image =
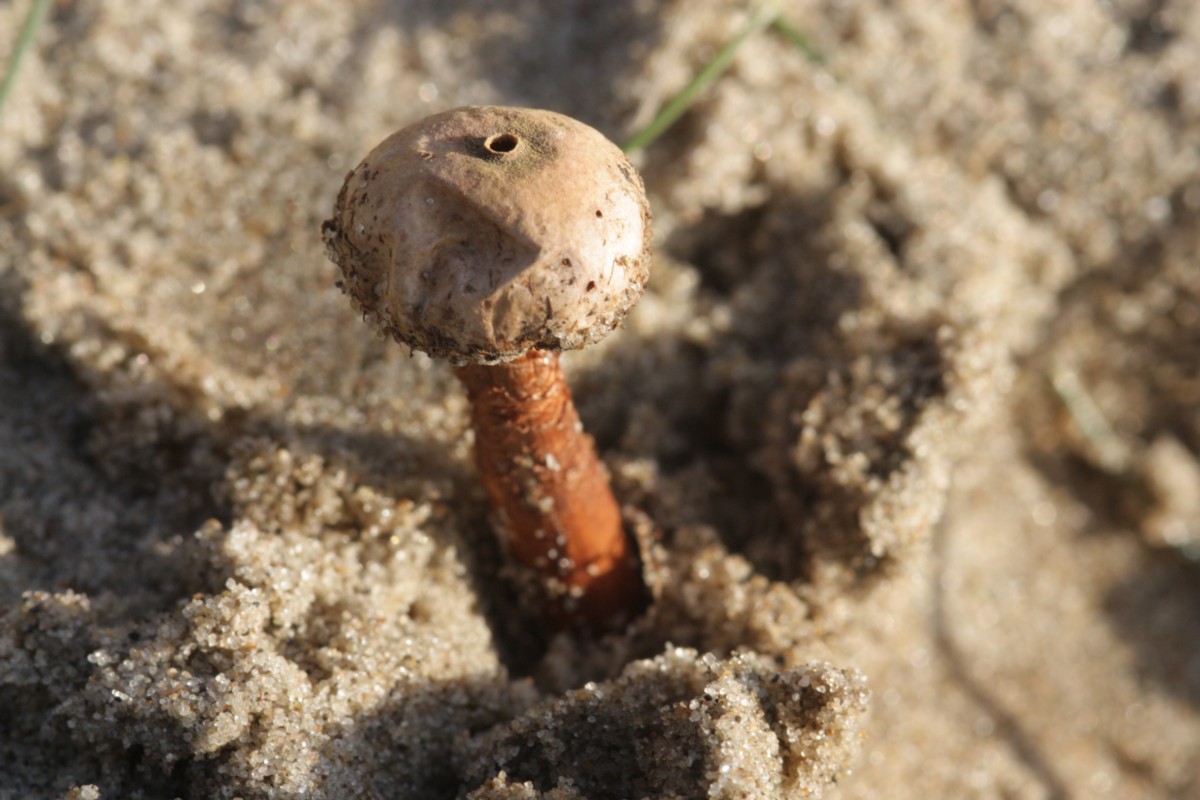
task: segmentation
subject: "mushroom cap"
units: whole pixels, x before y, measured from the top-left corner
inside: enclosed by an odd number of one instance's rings
[[[343,272],[343,288],[366,317],[403,344],[455,363],[492,363],[514,359],[532,348],[559,350],[580,348],[600,339],[617,326],[641,294],[648,277],[650,218],[641,178],[619,148],[592,127],[550,111],[502,107],[463,107],[429,117],[386,138],[347,176],[331,218],[322,227],[328,254]]]

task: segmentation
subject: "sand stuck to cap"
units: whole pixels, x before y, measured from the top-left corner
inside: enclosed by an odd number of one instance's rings
[[[655,212],[654,264],[645,296],[620,329],[591,349],[563,356],[573,392],[642,545],[655,603],[628,631],[590,642],[551,636],[513,591],[472,466],[465,400],[448,367],[371,336],[339,294],[318,232],[348,171],[385,135],[428,114],[471,103],[542,107],[573,115],[619,141],[648,122],[746,20],[742,2],[283,3],[53,3],[0,124],[0,798],[707,798],[1194,797],[1200,786],[1200,176],[1200,8],[1189,2],[837,3],[784,4],[788,26],[808,37],[807,51],[778,29],[754,37],[723,77],[658,141],[635,155]],[[0,4],[0,41],[11,42],[28,4]]]

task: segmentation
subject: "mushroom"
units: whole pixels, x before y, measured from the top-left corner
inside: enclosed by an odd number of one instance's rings
[[[626,532],[605,469],[581,423],[559,365],[559,351],[585,347],[613,331],[640,296],[648,276],[650,217],[641,179],[620,150],[592,127],[550,111],[497,107],[463,107],[427,118],[384,139],[346,178],[331,218],[321,229],[329,257],[340,267],[344,279],[339,284],[366,319],[403,344],[454,364],[470,400],[476,462],[501,538],[513,560],[527,569],[538,602],[548,601],[552,619],[563,626],[605,629],[627,620],[644,606],[645,593],[636,552]]]

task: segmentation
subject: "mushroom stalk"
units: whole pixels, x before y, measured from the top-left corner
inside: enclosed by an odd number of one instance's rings
[[[644,593],[637,560],[622,523],[620,510],[591,437],[584,433],[556,353],[534,349],[516,360],[495,365],[467,365],[455,369],[470,398],[477,467],[512,559],[534,571],[552,603],[552,616],[561,624],[604,630],[625,621],[644,606]]]

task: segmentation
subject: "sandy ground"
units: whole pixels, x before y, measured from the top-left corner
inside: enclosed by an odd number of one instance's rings
[[[627,632],[594,640],[552,635],[516,598],[471,465],[465,401],[447,366],[374,338],[338,292],[318,234],[345,174],[384,135],[431,112],[477,102],[544,107],[576,116],[620,141],[648,122],[747,18],[745,4],[710,0],[314,2],[56,2],[0,124],[0,798],[106,797],[655,798],[1191,798],[1200,794],[1200,6],[1187,0],[786,2],[785,19],[810,38],[818,59],[774,31],[750,41],[729,71],[664,137],[634,156],[652,198],[656,236],[652,284],[622,331],[563,364],[642,545],[656,602]],[[0,3],[0,42],[12,41],[28,4]]]

